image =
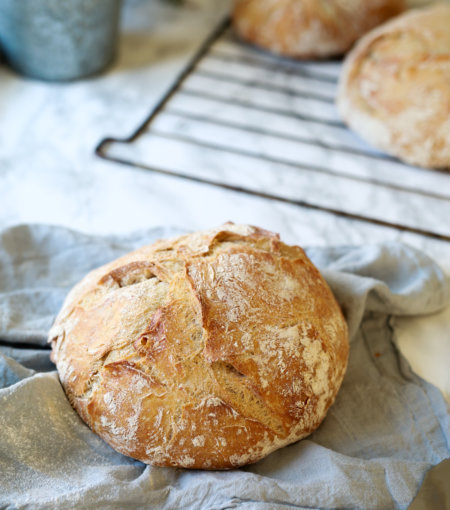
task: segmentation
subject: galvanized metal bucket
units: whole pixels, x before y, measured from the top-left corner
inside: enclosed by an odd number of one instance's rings
[[[116,53],[121,0],[0,0],[0,47],[10,65],[22,74],[39,79],[57,81],[73,80],[100,72],[112,62]]]

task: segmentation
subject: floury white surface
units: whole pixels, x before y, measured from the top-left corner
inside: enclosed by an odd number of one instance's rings
[[[224,31],[152,122],[131,141],[102,144],[102,152],[117,159],[148,168],[156,168],[227,186],[233,186],[253,192],[305,203],[387,223],[439,234],[450,238],[450,224],[435,219],[450,217],[449,173],[410,166],[374,150],[359,140],[340,120],[334,103],[341,66],[334,62],[293,62],[264,54],[237,41],[229,31]]]
[[[21,78],[3,66],[0,70],[0,108],[2,119],[0,126],[0,227],[35,222],[63,225],[90,233],[117,234],[164,225],[173,225],[192,230],[215,226],[227,220],[258,225],[279,232],[285,241],[305,246],[377,243],[386,240],[398,240],[421,248],[450,271],[450,244],[334,216],[320,212],[145,172],[103,161],[94,155],[95,146],[104,136],[126,137],[140,124],[206,35],[228,9],[229,3],[219,0],[190,3],[183,9],[157,1],[132,0],[125,3],[119,59],[107,74],[85,81],[62,85],[42,83]],[[449,311],[435,318],[417,319],[412,328],[409,320],[403,321],[399,343],[417,371],[450,393],[450,377],[446,368],[450,354]],[[388,201],[366,204],[386,211],[406,220],[412,215],[423,216],[439,230],[448,229],[448,219],[420,202],[413,209],[401,203],[401,194],[396,194]],[[217,168],[217,158],[206,151],[197,151],[192,156],[197,168]],[[173,161],[177,156],[161,141],[157,145],[159,161]],[[183,108],[198,111],[200,98],[183,99]],[[226,120],[234,112],[225,108],[212,112]],[[190,85],[220,93],[204,80]],[[179,125],[169,126],[171,118],[161,119],[160,129],[179,129]],[[272,187],[270,169],[260,168],[268,176],[264,186]],[[315,187],[326,199],[327,191],[322,182]],[[364,162],[354,165],[354,172],[364,171]],[[291,125],[283,124],[272,128],[291,131]],[[279,147],[266,146],[265,150],[280,151]],[[349,144],[360,143],[349,134]],[[397,179],[393,169],[386,178]],[[439,193],[449,192],[443,183]],[[402,172],[402,180],[414,179],[410,177]],[[305,182],[312,190],[314,181]],[[332,142],[332,129],[326,134]],[[429,185],[422,180],[415,185]]]

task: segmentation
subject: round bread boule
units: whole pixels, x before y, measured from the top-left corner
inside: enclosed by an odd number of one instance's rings
[[[450,5],[438,5],[426,9],[410,11],[376,29],[363,38],[348,56],[342,72],[338,95],[338,108],[343,118],[352,129],[374,146],[411,164],[426,167],[450,168]]]
[[[357,39],[374,27],[403,11],[405,7],[405,0],[235,0],[234,9],[232,18],[234,27],[239,36],[252,43],[275,53],[296,58],[324,58],[341,55],[348,51]]]
[[[86,423],[117,451],[149,464],[190,468],[225,469],[256,462],[274,450],[305,437],[318,427],[335,398],[345,373],[349,348],[346,322],[330,289],[300,247],[283,244],[277,235],[251,226],[227,224],[219,228],[183,236],[144,247],[90,273],[70,292],[49,334],[60,379],[70,402]]]

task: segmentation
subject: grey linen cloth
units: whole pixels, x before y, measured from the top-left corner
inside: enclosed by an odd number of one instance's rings
[[[87,271],[139,246],[180,232],[171,229],[156,229],[121,238],[89,236],[65,229],[46,226],[20,226],[0,233],[0,445],[0,508],[83,509],[163,508],[222,509],[354,508],[375,509],[407,508],[414,498],[427,472],[450,455],[449,442],[448,408],[439,391],[415,375],[396,348],[392,316],[434,313],[448,301],[448,285],[442,272],[427,256],[408,247],[393,243],[374,246],[309,249],[308,254],[322,271],[338,299],[348,320],[351,337],[349,366],[340,392],[321,427],[308,438],[275,452],[256,464],[242,469],[220,472],[195,471],[147,466],[115,452],[82,422],[67,400],[45,349],[46,334],[67,292]]]

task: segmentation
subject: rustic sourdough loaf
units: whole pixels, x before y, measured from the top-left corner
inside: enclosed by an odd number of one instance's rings
[[[450,5],[443,4],[406,13],[367,34],[347,57],[341,77],[338,96],[338,108],[344,120],[353,129],[371,144],[409,163],[425,167],[450,168]]]
[[[154,465],[212,469],[226,469],[257,461],[276,449],[305,437],[318,427],[335,398],[347,365],[348,349],[347,327],[341,311],[325,281],[300,248],[282,243],[277,235],[251,226],[227,224],[219,228],[183,236],[144,247],[90,273],[70,292],[49,334],[53,349],[52,355],[68,398],[85,422],[117,451]]]
[[[300,58],[324,58],[343,54],[350,49],[354,42],[371,29],[393,16],[403,11],[405,7],[405,0],[235,0],[233,16],[233,24],[238,35],[250,42],[278,54]]]

